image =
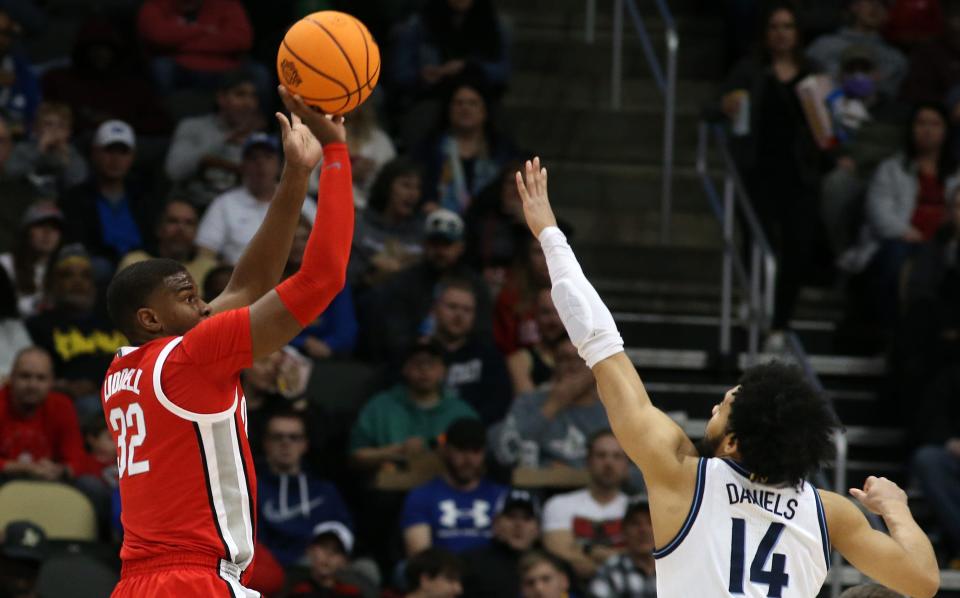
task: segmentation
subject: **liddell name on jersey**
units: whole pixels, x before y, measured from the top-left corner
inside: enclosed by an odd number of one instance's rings
[[[793,498],[787,500],[778,492],[760,489],[748,489],[733,483],[727,483],[726,488],[730,505],[748,503],[788,520],[792,520],[796,514],[798,503],[797,499]]]
[[[139,386],[143,370],[127,368],[110,375],[106,380],[104,386],[104,403],[108,402],[113,395],[120,391],[125,390],[133,393],[139,395],[140,391]]]

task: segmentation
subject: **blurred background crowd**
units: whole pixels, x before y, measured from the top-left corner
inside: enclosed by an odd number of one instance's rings
[[[72,595],[107,595],[117,576],[121,527],[115,448],[101,412],[99,391],[106,368],[125,339],[105,314],[104,290],[116,270],[152,256],[183,262],[209,300],[222,291],[239,256],[264,218],[284,161],[273,114],[278,108],[274,55],[287,25],[311,11],[335,8],[361,17],[381,46],[383,70],[376,96],[347,118],[357,220],[347,285],[323,315],[285,349],[258,361],[243,374],[251,445],[258,462],[258,544],[253,587],[269,596],[584,597],[655,597],[653,541],[642,478],[612,436],[591,375],[567,337],[552,302],[544,255],[525,227],[513,175],[530,151],[544,151],[537,137],[516,138],[499,109],[511,92],[513,43],[508,12],[491,0],[301,0],[271,3],[255,0],[0,0],[0,379],[0,513],[4,494],[41,489],[34,514],[6,524],[0,557],[0,596],[62,596],[65,581]],[[789,5],[749,0],[702,1],[710,18],[723,24],[728,75],[701,98],[707,116],[730,125],[730,145],[779,264],[775,313],[765,352],[780,352],[803,285],[839,286],[845,299],[838,340],[890,354],[888,377],[897,397],[889,415],[911,438],[903,458],[932,507],[931,525],[946,568],[960,552],[960,243],[960,3],[955,0],[810,0]],[[831,86],[827,98],[835,135],[825,141],[811,126],[796,87],[811,76]],[[296,271],[312,223],[318,178],[315,172],[286,274]],[[578,222],[560,223],[575,244]]]

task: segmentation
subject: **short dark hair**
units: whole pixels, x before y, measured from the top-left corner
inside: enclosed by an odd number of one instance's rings
[[[264,430],[269,429],[271,422],[277,419],[289,419],[299,421],[305,434],[308,434],[309,428],[307,420],[303,413],[288,408],[270,414],[267,418],[264,424]]]
[[[435,298],[437,301],[447,290],[459,290],[468,293],[476,299],[476,290],[471,281],[462,277],[451,276],[441,279],[437,287]]]
[[[762,483],[798,485],[834,455],[833,434],[840,424],[829,402],[808,381],[798,367],[775,361],[749,368],[740,379],[728,422],[728,430],[736,439],[742,465]]]
[[[424,550],[415,555],[407,561],[405,574],[408,590],[419,590],[421,577],[425,575],[430,578],[435,578],[441,576],[454,579],[460,579],[462,572],[462,564],[458,557],[447,550],[433,547]]]
[[[367,207],[377,212],[384,212],[389,202],[393,183],[398,178],[411,175],[422,176],[422,169],[415,161],[405,156],[399,156],[384,165],[374,180],[370,192]]]
[[[568,575],[567,570],[559,559],[544,551],[534,549],[522,555],[518,563],[518,571],[521,577],[525,576],[528,572],[538,565],[544,563],[548,564],[561,574]]]
[[[603,428],[592,433],[589,437],[587,443],[587,456],[592,455],[596,443],[599,439],[607,437],[612,437],[616,440],[616,436],[610,428]]]
[[[186,271],[185,267],[177,261],[163,258],[153,258],[131,265],[118,272],[113,278],[107,289],[107,308],[114,325],[132,342],[142,341],[142,335],[137,325],[136,314],[139,309],[145,306],[150,295],[161,286],[168,277]]]

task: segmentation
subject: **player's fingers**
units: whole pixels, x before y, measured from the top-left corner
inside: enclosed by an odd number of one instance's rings
[[[291,113],[291,127],[295,128],[296,127],[302,124],[302,120],[300,116],[295,113]]]
[[[848,491],[854,498],[861,502],[865,499],[866,495],[862,490],[856,488],[852,488]]]
[[[515,174],[516,183],[519,195],[523,204],[528,202],[529,198],[522,174],[519,170]]]
[[[278,121],[281,131],[282,137],[285,139],[288,135],[291,129],[291,125],[287,118],[283,113],[277,112],[275,115]],[[295,119],[297,118],[294,114],[293,117]]]
[[[345,122],[345,117],[342,115],[334,115],[331,119],[335,124],[339,125],[343,125]]]
[[[533,166],[534,165],[529,159],[526,163],[526,185],[528,194],[532,197],[536,197],[536,184],[535,180],[536,176],[536,171]]]
[[[548,185],[548,175],[546,167],[541,168],[541,176],[542,190],[544,195],[548,194],[547,193]]]

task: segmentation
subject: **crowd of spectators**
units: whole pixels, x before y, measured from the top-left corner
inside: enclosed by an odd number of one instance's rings
[[[609,431],[590,373],[569,343],[550,297],[544,258],[524,226],[513,176],[518,167],[518,147],[499,125],[498,107],[510,79],[509,31],[491,0],[428,0],[393,4],[364,17],[379,39],[385,68],[377,94],[347,120],[357,219],[347,285],[323,314],[287,347],[254,363],[242,376],[250,442],[257,464],[257,560],[252,585],[267,596],[555,597],[652,595],[652,535],[645,501],[629,507],[625,489],[642,494],[643,483]],[[116,453],[98,393],[106,367],[126,340],[105,315],[104,290],[116,271],[154,256],[182,262],[209,300],[222,291],[276,192],[285,157],[271,112],[279,106],[270,56],[289,21],[315,9],[351,8],[350,4],[306,0],[265,12],[261,2],[233,0],[146,0],[74,18],[75,36],[35,60],[37,38],[55,17],[11,2],[0,3],[0,372],[0,483],[23,479],[70,485],[93,505],[100,543],[115,553],[123,534]],[[43,529],[27,521],[8,526],[0,559],[0,593],[32,587],[47,539]],[[315,213],[319,169],[313,173],[285,275],[297,270]],[[541,501],[559,490],[574,490],[545,503]]]
[[[945,565],[960,566],[960,420],[956,409],[960,365],[958,349],[957,239],[960,234],[960,144],[960,2],[949,0],[915,2],[900,0],[850,0],[841,3],[727,2],[731,31],[743,31],[744,19],[755,17],[760,29],[753,49],[729,40],[732,68],[712,104],[719,120],[729,125],[731,147],[758,218],[778,261],[777,286],[768,352],[781,351],[803,283],[835,284],[845,291],[845,314],[836,336],[837,349],[888,355],[889,383],[882,398],[889,411],[888,423],[905,429],[912,458],[909,470],[942,528],[940,547]],[[815,7],[829,5],[835,10],[832,18],[818,19]]]

